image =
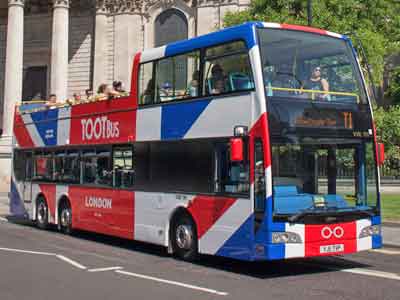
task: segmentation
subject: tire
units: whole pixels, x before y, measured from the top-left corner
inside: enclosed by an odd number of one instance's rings
[[[59,212],[59,217],[58,228],[60,232],[68,235],[72,233],[72,210],[68,200],[64,201],[63,201],[60,207]]]
[[[173,252],[178,258],[187,261],[193,261],[197,258],[198,254],[198,246],[197,233],[196,226],[193,220],[188,214],[184,213],[179,213],[173,220],[171,228],[171,241]]]
[[[43,230],[45,230],[47,229],[49,225],[48,220],[48,206],[44,197],[42,196],[40,196],[37,201],[36,212],[36,223],[37,227]]]

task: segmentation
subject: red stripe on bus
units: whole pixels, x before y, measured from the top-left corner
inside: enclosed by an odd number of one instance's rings
[[[315,33],[323,35],[327,35],[327,31],[325,30],[320,29],[312,27],[297,25],[285,24],[281,24],[281,28],[285,29],[301,31]]]
[[[236,199],[232,198],[217,197],[207,196],[197,196],[189,203],[188,209],[192,215],[195,221],[197,226],[198,238],[199,239],[212,227],[223,214],[235,203]]]
[[[14,125],[14,134],[18,143],[19,147],[34,147],[34,143],[24,123],[20,114],[21,113],[16,112],[15,114]]]

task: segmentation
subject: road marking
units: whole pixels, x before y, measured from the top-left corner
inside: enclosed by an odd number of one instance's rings
[[[383,278],[396,280],[400,280],[400,275],[393,273],[385,272],[381,271],[364,269],[360,268],[354,268],[350,269],[344,269],[340,270],[339,268],[339,271],[343,272],[356,274],[370,276],[378,277]]]
[[[43,255],[50,256],[54,256],[57,254],[53,253],[45,252],[31,251],[18,249],[8,248],[0,248],[0,250],[5,251],[12,252],[23,253],[30,254]]]
[[[120,270],[124,268],[122,267],[106,267],[108,268],[103,268],[89,269],[88,272],[98,272],[111,271]]]
[[[400,255],[400,251],[391,250],[381,249],[375,249],[371,251],[384,254],[393,255]]]
[[[3,217],[0,217],[0,221],[7,222],[8,222],[8,219]]]
[[[188,284],[175,281],[172,281],[160,278],[130,272],[118,270],[117,269],[116,273],[122,274],[130,276],[154,281],[163,283],[182,287],[190,289],[197,290],[222,296],[225,296],[229,294],[226,292],[219,291],[198,286]]]
[[[48,256],[54,256],[80,269],[85,270],[88,268],[75,261],[63,255],[60,255],[55,253],[43,252],[33,251],[18,249],[8,248],[0,247],[0,250],[3,251],[20,253],[29,254],[41,255]]]
[[[76,267],[80,269],[85,270],[88,268],[75,261],[70,259],[69,258],[62,255],[56,255],[56,257]]]

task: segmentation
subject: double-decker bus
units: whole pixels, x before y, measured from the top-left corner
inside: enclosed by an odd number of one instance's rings
[[[138,53],[134,57],[130,96],[54,108],[29,110],[26,106],[17,107],[14,122],[15,147],[13,153],[13,172],[11,188],[11,213],[27,216],[43,229],[54,223],[65,234],[74,229],[84,230],[162,245],[180,258],[189,260],[202,253],[252,261],[343,254],[382,247],[378,166],[382,161],[382,148],[376,141],[370,101],[356,52],[346,36],[314,28],[272,23],[252,22]]]

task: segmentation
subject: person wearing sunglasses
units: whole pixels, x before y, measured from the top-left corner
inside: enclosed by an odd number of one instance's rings
[[[310,78],[304,82],[303,87],[304,90],[311,90],[328,92],[329,90],[329,85],[328,81],[321,76],[321,69],[319,66],[315,66],[317,67],[312,68],[312,72]],[[328,100],[328,102],[330,98],[328,93],[316,93],[314,96],[313,92],[311,95],[314,99],[315,95],[317,99],[324,100]]]

